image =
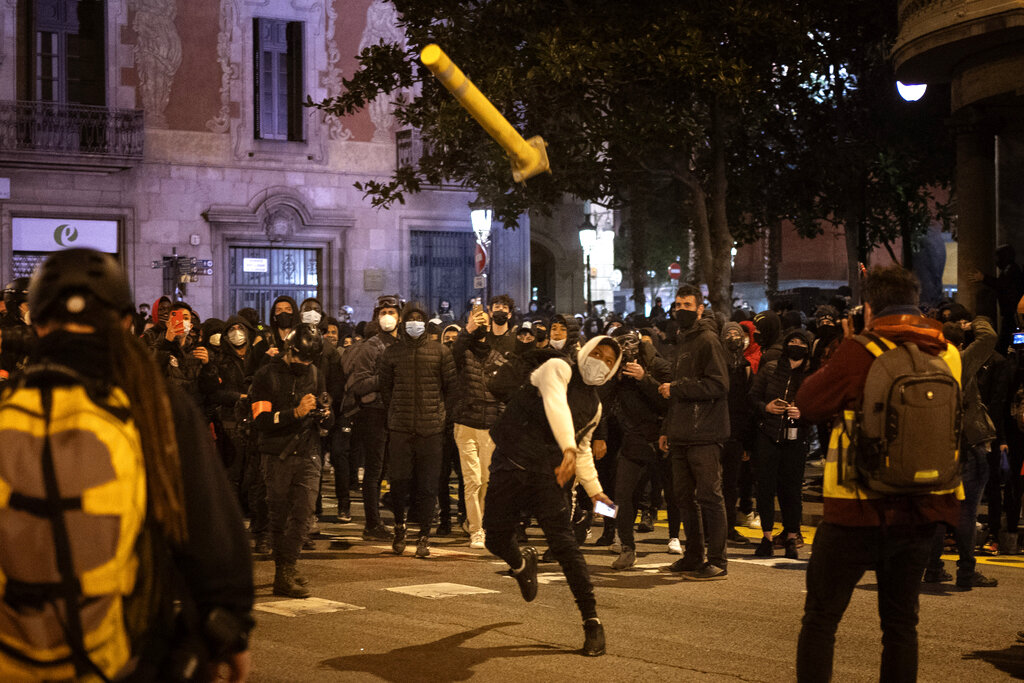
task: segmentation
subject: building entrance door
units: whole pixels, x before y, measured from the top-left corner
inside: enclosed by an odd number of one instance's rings
[[[326,311],[328,305],[321,299],[322,286],[320,275],[322,268],[322,254],[319,248],[265,247],[231,246],[229,250],[228,316],[243,308],[252,307],[259,313],[262,321],[269,321],[271,304],[279,296],[291,296],[299,304],[306,298],[313,297],[320,299]]]
[[[471,233],[462,232],[410,231],[410,301],[420,302],[427,310],[428,315],[437,311],[440,299],[448,300],[456,317],[466,313],[466,302],[477,293],[473,289],[475,236]]]

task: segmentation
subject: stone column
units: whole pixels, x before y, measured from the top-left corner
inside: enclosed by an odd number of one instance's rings
[[[972,106],[956,112],[955,123],[957,152],[955,182],[958,207],[957,228],[958,254],[958,300],[975,314],[989,315],[995,320],[996,314],[994,297],[985,294],[983,285],[970,282],[967,276],[976,269],[988,274],[995,274],[994,253],[996,248],[994,138],[992,126]]]

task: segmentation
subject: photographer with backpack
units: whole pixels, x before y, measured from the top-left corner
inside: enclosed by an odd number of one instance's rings
[[[836,629],[863,573],[872,568],[877,575],[879,612],[883,635],[880,681],[916,681],[918,662],[917,622],[921,580],[937,523],[958,524],[961,493],[957,448],[960,436],[960,355],[944,338],[939,322],[923,317],[917,307],[921,287],[915,275],[899,266],[873,268],[863,282],[865,334],[854,336],[849,319],[843,322],[845,338],[826,365],[804,381],[794,401],[802,407],[803,419],[813,424],[832,419],[833,429],[825,465],[823,519],[815,537],[806,580],[807,595],[797,654],[798,681],[827,681],[831,679]]]

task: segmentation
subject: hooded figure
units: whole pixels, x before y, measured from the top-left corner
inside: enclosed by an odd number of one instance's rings
[[[757,373],[762,355],[762,350],[760,346],[755,340],[755,336],[757,329],[752,321],[746,320],[739,323],[746,333],[746,344],[744,352],[744,356],[750,364],[752,372]]]
[[[570,359],[570,362],[575,362],[576,352],[579,349],[580,327],[579,319],[574,316],[557,314],[551,318],[548,334],[549,338],[549,346],[554,349],[560,351]],[[556,325],[560,325],[566,329],[566,336],[561,339],[555,339],[555,330],[553,329]]]
[[[754,322],[756,331],[752,341],[757,343],[762,351],[760,365],[765,364],[780,357],[782,352],[781,346],[777,344],[781,331],[781,322],[777,314],[771,311],[765,311],[755,315]]]
[[[596,656],[605,653],[604,631],[596,612],[596,601],[587,566],[571,530],[571,510],[564,487],[574,476],[594,502],[612,505],[599,483],[590,442],[603,413],[597,389],[617,373],[621,360],[621,348],[612,338],[600,334],[587,342],[575,355],[575,363],[564,357],[549,358],[529,375],[530,390],[517,391],[491,431],[496,447],[492,460],[490,485],[487,491],[484,518],[487,549],[507,562],[526,602],[536,597],[538,552],[531,546],[520,549],[515,539],[522,509],[530,509],[538,519],[555,560],[559,562],[583,618],[585,637],[583,655]]]

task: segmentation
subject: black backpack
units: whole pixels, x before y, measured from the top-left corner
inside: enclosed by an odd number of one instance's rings
[[[529,377],[534,370],[548,360],[555,358],[565,358],[564,354],[554,349],[548,348],[534,348],[519,354],[510,353],[505,355],[493,354],[491,362],[484,368],[486,387],[497,400],[503,403],[508,403],[517,392],[529,383]]]

